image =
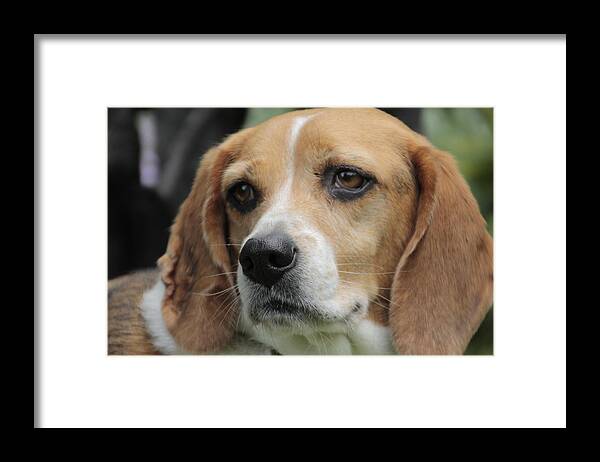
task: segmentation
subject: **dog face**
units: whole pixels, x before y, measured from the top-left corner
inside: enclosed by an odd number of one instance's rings
[[[222,183],[222,193],[226,206],[232,247],[239,249],[237,275],[243,315],[262,327],[306,331],[318,328],[331,330],[336,323],[344,330],[345,323],[367,316],[385,324],[388,312],[380,306],[389,296],[389,288],[402,245],[408,238],[414,221],[416,186],[406,155],[394,148],[398,132],[396,122],[375,111],[307,111],[274,119],[257,128],[225,170]]]
[[[310,336],[316,332],[348,333],[364,319],[392,329],[394,346],[399,353],[462,353],[491,303],[491,241],[471,193],[449,156],[434,149],[425,139],[382,111],[366,109],[330,109],[291,112],[234,135],[204,157],[192,192],[184,204],[174,225],[167,253],[159,262],[167,289],[162,313],[175,338],[191,351],[208,351],[227,343],[236,327],[273,337],[280,332]]]

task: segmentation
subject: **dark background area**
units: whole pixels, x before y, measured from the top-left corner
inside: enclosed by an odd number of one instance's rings
[[[108,279],[153,266],[166,248],[170,227],[179,207],[189,192],[200,160],[204,152],[241,128],[255,125],[275,115],[300,108],[108,108]],[[492,136],[493,114],[491,109],[380,108],[401,120],[414,130],[424,134],[437,146],[452,153],[457,159],[462,172],[469,183],[492,232],[493,218],[493,147]],[[493,354],[493,316],[491,310],[467,350],[466,354]]]

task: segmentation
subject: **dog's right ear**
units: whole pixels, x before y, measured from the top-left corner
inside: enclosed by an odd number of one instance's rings
[[[237,297],[234,287],[235,281],[231,256],[227,245],[225,205],[221,196],[221,180],[224,169],[241,148],[251,129],[246,129],[229,137],[219,146],[211,149],[203,156],[190,193],[183,203],[172,227],[166,253],[158,260],[162,282],[166,285],[162,306],[162,314],[167,327],[181,349],[190,353],[205,353],[215,351],[225,346],[233,338],[235,322],[238,314]]]

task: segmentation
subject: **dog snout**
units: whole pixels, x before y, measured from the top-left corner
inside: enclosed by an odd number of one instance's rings
[[[295,266],[296,262],[296,248],[293,241],[289,236],[279,233],[273,233],[263,237],[248,239],[240,252],[239,259],[244,275],[253,281],[267,287],[273,286],[284,274]]]

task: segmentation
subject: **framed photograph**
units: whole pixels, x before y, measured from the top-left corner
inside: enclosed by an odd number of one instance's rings
[[[39,36],[34,37],[35,282],[34,427],[565,427],[566,418],[566,36],[257,36]]]

